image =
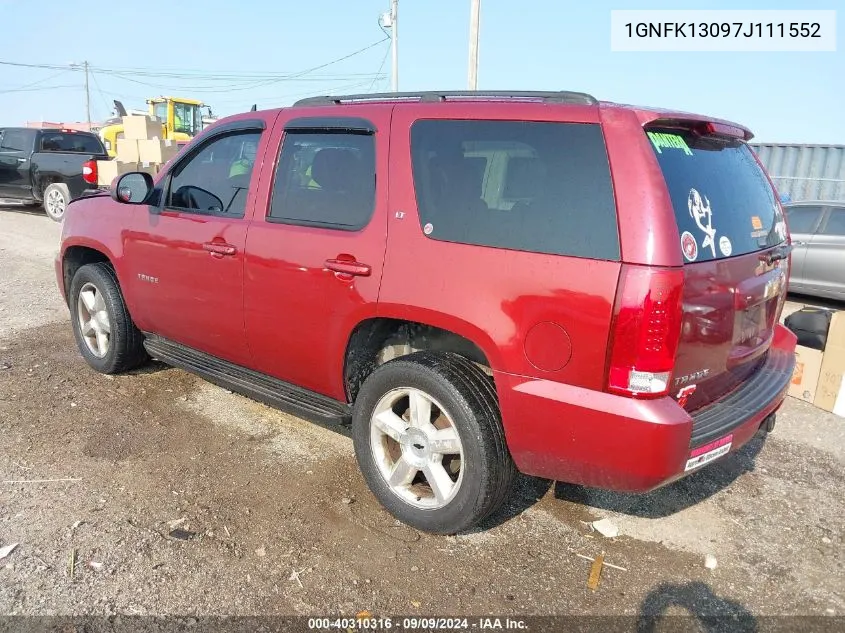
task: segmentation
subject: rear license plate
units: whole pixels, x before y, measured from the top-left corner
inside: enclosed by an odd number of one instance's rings
[[[685,467],[685,472],[689,471],[702,466],[728,453],[732,444],[732,435],[730,435],[693,450],[690,454]]]

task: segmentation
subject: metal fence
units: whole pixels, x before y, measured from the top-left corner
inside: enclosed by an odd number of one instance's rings
[[[812,200],[845,201],[845,145],[760,144],[752,143],[751,145],[768,171],[779,193],[787,196],[792,201]]]

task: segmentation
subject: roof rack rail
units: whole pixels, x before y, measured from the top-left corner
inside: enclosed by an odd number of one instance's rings
[[[475,91],[436,91],[372,93],[331,96],[319,96],[302,99],[295,102],[293,106],[314,106],[373,101],[401,101],[442,102],[452,99],[484,100],[489,99],[540,100],[552,103],[562,103],[588,105],[594,105],[599,102],[592,96],[586,93],[566,91],[505,91],[501,90],[485,91],[477,90]]]

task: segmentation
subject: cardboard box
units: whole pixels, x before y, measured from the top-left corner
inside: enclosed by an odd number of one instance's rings
[[[97,161],[98,186],[111,186],[113,180],[118,176],[132,171],[136,171],[138,164],[133,162],[125,162],[114,160],[108,161]]]
[[[832,318],[820,371],[816,396],[814,402],[815,406],[845,417],[845,311],[837,311]]]
[[[155,163],[145,162],[139,162],[137,165],[136,171],[147,173],[155,177],[158,173],[161,166]]]
[[[122,119],[124,130],[124,138],[132,140],[144,140],[154,138],[160,138],[163,133],[162,122],[158,119],[145,116],[124,116]]]
[[[121,138],[116,140],[116,157],[118,161],[129,163],[139,162],[139,149],[138,145],[139,141],[133,139]]]
[[[834,404],[832,411],[835,415],[845,418],[845,375],[843,375],[840,383],[838,395]]]
[[[157,164],[162,164],[166,163],[178,153],[179,147],[174,141],[157,139],[138,140],[139,156],[138,160],[141,162],[147,162]]]
[[[796,346],[796,363],[788,392],[790,396],[809,402],[813,404],[816,397],[818,384],[823,358],[823,352],[802,346]]]

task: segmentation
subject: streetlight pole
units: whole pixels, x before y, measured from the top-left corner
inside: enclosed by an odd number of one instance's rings
[[[391,0],[391,33],[392,63],[392,92],[398,92],[398,83],[399,79],[398,68],[398,0]]]
[[[477,90],[478,59],[479,29],[480,17],[480,0],[471,0],[471,14],[470,23],[469,46],[468,85],[469,90]]]

